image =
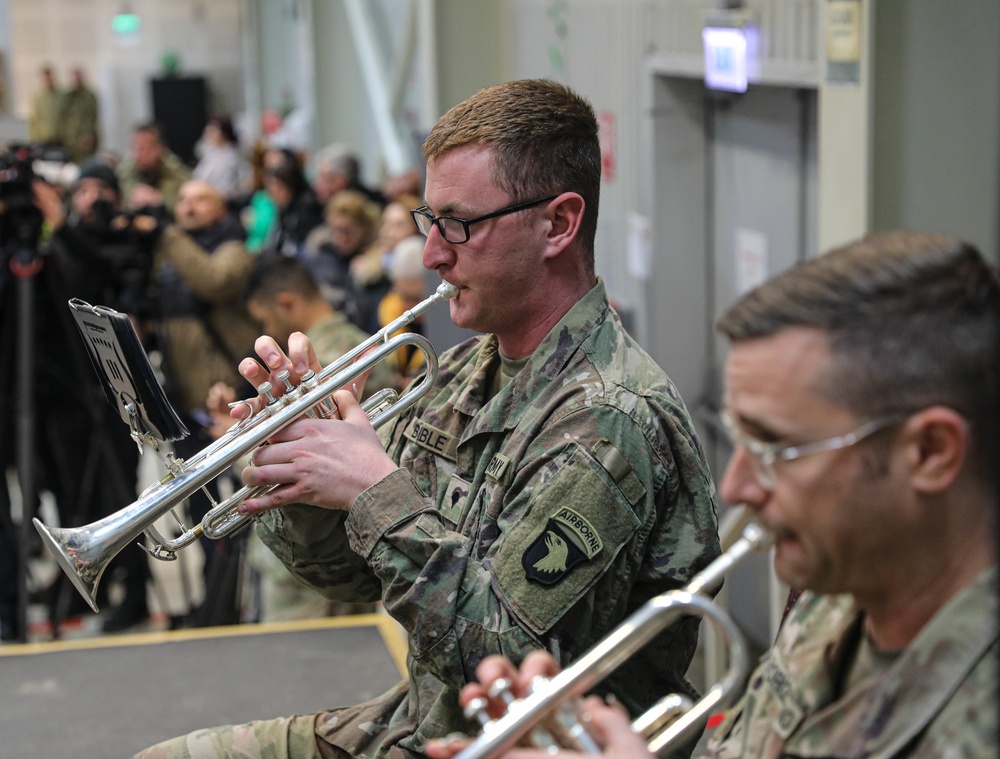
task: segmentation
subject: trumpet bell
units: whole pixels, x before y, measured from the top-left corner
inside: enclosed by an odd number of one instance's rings
[[[84,531],[73,529],[49,528],[37,518],[33,518],[33,522],[41,537],[44,544],[80,594],[86,599],[89,605],[95,612],[99,611],[96,601],[97,588],[102,575],[114,554],[108,552],[99,544],[88,538]]]

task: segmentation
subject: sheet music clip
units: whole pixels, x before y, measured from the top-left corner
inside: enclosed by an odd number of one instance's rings
[[[172,406],[158,380],[128,316],[107,307],[91,305],[80,299],[71,299],[69,304],[93,365],[109,402],[114,406],[130,429],[130,434],[142,453],[145,442],[158,451],[160,442],[174,441],[186,437],[189,432]]]

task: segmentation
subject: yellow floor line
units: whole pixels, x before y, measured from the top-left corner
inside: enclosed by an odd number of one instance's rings
[[[407,660],[408,650],[408,643],[405,631],[394,619],[387,614],[377,614],[379,631],[388,650],[403,678],[408,678]]]
[[[293,621],[237,625],[105,636],[73,640],[4,645],[0,647],[0,656],[17,656],[80,650],[142,645],[154,645],[173,642],[224,637],[243,636],[326,629],[373,626],[378,630],[394,661],[405,675],[405,641],[402,650],[402,661],[398,649],[399,628],[392,629],[393,621],[385,615],[374,613]]]

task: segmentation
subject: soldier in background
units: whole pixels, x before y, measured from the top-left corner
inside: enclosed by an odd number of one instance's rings
[[[74,68],[71,73],[72,84],[63,94],[59,118],[59,129],[60,141],[74,163],[81,163],[87,158],[95,154],[99,144],[98,133],[98,103],[96,95],[86,84],[84,73],[81,68]]]
[[[324,298],[319,284],[305,264],[294,259],[284,257],[259,262],[246,287],[246,301],[249,312],[266,333],[285,347],[292,332],[302,332],[311,340],[321,365],[327,366],[365,341],[369,336],[340,313]],[[349,604],[331,602],[315,590],[298,581],[278,558],[252,535],[248,552],[250,563],[261,574],[260,621],[267,622],[311,618],[335,614],[372,612],[376,608],[373,603]],[[213,418],[213,437],[218,437],[236,421],[229,414],[228,404],[236,400],[236,390],[222,382],[212,388],[207,407]],[[393,374],[388,361],[381,361],[374,366],[364,385],[364,398],[393,385]]]
[[[177,200],[177,196],[181,186],[191,178],[191,172],[164,142],[160,127],[154,123],[148,123],[137,126],[133,131],[130,156],[118,167],[123,200],[128,209],[137,210],[153,207],[161,207],[171,212]]]
[[[62,95],[56,84],[54,70],[50,65],[44,65],[40,71],[41,81],[41,88],[33,98],[27,124],[29,141],[34,144],[47,146],[60,144],[59,118]]]

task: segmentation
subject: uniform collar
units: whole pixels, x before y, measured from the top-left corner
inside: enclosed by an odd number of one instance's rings
[[[598,278],[595,286],[578,301],[570,309],[550,331],[531,355],[522,370],[487,403],[467,431],[465,438],[485,432],[495,432],[515,427],[526,412],[535,405],[538,398],[544,391],[551,389],[552,381],[561,374],[597,326],[606,319],[610,308],[603,280]],[[494,364],[499,361],[497,338],[491,334],[484,342],[477,363],[474,382],[467,387],[467,392],[475,395],[477,404],[481,403],[491,371],[498,369]],[[464,400],[467,404],[471,399],[467,396]]]
[[[888,671],[863,694],[849,694],[850,702],[829,704],[808,718],[785,748],[795,755],[804,757],[848,754],[854,756],[894,756],[923,730],[945,706],[997,637],[998,596],[997,591],[998,570],[996,565],[980,574],[975,581],[946,604],[920,632]],[[845,711],[858,709],[858,697],[864,702],[864,718],[859,722],[853,720],[847,733],[843,728]],[[825,736],[823,750],[817,753],[810,746],[817,736]],[[806,682],[806,689],[822,701],[825,689],[812,690]],[[816,669],[817,681],[822,679]]]

